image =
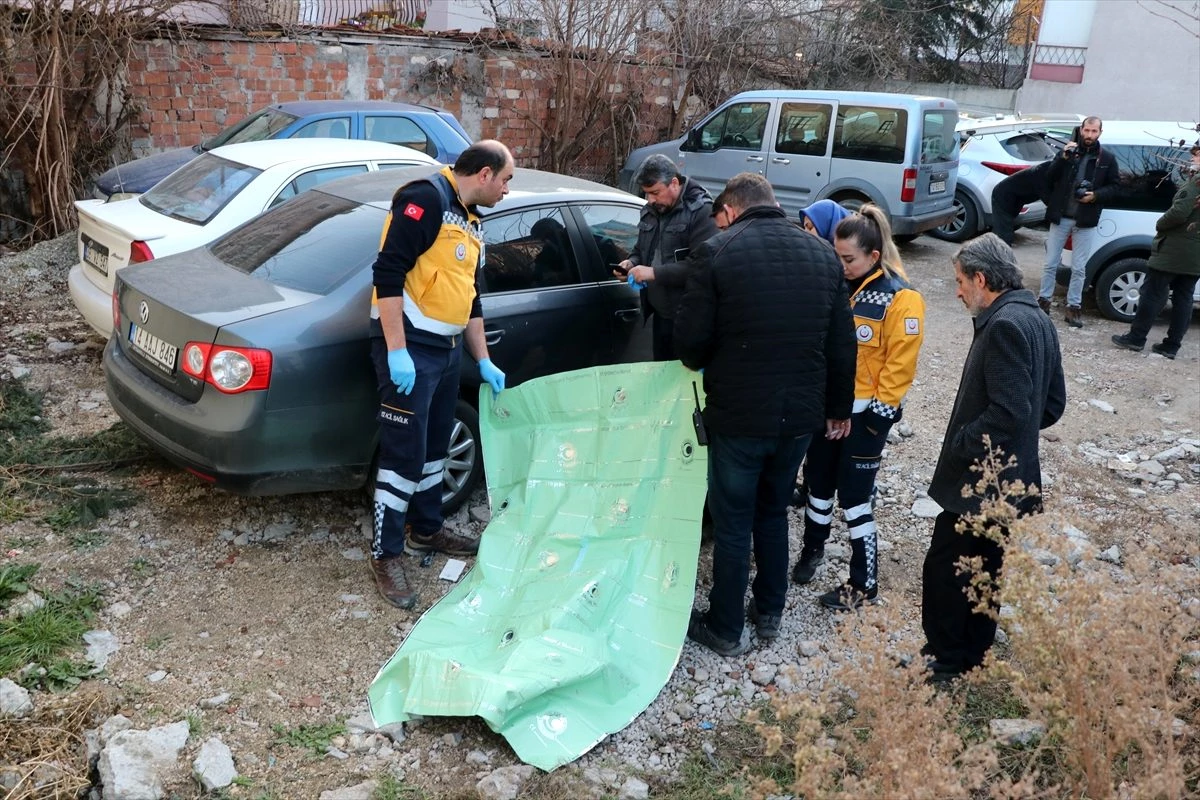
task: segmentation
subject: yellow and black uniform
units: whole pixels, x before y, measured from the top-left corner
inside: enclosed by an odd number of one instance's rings
[[[380,393],[380,443],[374,495],[374,536],[372,554],[376,560],[398,555],[405,550],[406,524],[415,535],[431,536],[442,530],[442,478],[458,395],[464,330],[470,318],[482,316],[476,282],[485,253],[478,214],[461,202],[452,170],[448,167],[428,178],[407,184],[396,192],[382,235],[380,251],[373,268],[374,288],[371,311],[371,352]],[[392,381],[377,299],[403,296],[405,345],[417,371],[412,391],[403,395]]]
[[[426,180],[413,181],[397,191],[381,235],[380,252],[373,268],[374,291],[371,311],[373,336],[382,336],[376,301],[379,297],[404,296],[406,340],[451,347],[457,344],[469,318],[482,316],[476,280],[485,255],[479,217],[460,202],[452,169],[446,167]]]
[[[803,551],[793,577],[801,583],[811,579],[812,572],[801,569],[819,562],[831,529],[835,493],[843,512],[851,541],[850,586],[862,598],[873,602],[877,595],[877,531],[872,509],[875,480],[890,427],[901,418],[904,399],[913,381],[924,332],[924,304],[921,295],[900,278],[877,267],[859,281],[851,283],[851,304],[857,341],[856,383],[850,435],[846,439],[832,441],[816,435],[809,449],[803,472],[807,494]],[[822,603],[838,609],[840,588],[820,597]]]

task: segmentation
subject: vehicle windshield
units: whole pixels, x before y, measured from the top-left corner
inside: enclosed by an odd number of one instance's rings
[[[265,140],[273,138],[283,129],[298,119],[298,117],[278,109],[269,107],[261,110],[222,131],[201,145],[202,150],[207,151],[223,145]]]
[[[957,160],[959,151],[959,138],[956,132],[957,117],[955,113],[947,110],[925,110],[922,117],[921,156],[920,160],[922,164],[947,162]]]
[[[219,157],[211,153],[205,153],[170,175],[138,198],[143,205],[155,211],[179,220],[200,225],[207,224],[230,201],[262,171]]]
[[[310,293],[327,294],[356,272],[369,266],[378,254],[379,238],[386,216],[386,211],[315,190],[310,190],[232,231],[209,245],[212,254],[230,266],[261,280]]]

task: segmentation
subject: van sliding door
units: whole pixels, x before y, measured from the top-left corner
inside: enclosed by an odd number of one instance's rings
[[[834,115],[834,105],[829,103],[799,102],[783,102],[780,107],[779,122],[771,142],[766,169],[766,176],[773,187],[778,201],[789,217],[794,216],[798,210],[811,204],[829,181],[830,151],[830,128]]]

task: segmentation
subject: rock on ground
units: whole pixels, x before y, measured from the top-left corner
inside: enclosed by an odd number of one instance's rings
[[[146,731],[125,730],[113,735],[104,748],[99,759],[99,770],[105,800],[158,800],[164,796],[162,774],[175,766],[180,752],[185,745],[189,734],[188,723],[182,720],[170,725],[156,727]]]
[[[208,791],[229,786],[237,776],[231,750],[219,738],[213,737],[204,743],[192,765],[194,775],[204,788]]]
[[[476,790],[483,800],[516,800],[523,786],[534,774],[534,767],[527,765],[500,767],[476,783]]]
[[[23,717],[31,713],[34,707],[30,694],[26,689],[7,678],[2,678],[0,682],[0,718],[7,717]]]

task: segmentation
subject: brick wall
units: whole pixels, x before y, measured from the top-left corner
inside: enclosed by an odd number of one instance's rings
[[[553,107],[550,80],[555,68],[547,60],[513,51],[497,52],[481,45],[436,38],[356,34],[340,38],[326,33],[309,39],[257,39],[213,33],[208,38],[176,41],[162,39],[139,42],[127,69],[127,89],[131,100],[145,109],[130,131],[128,155],[141,156],[167,148],[195,145],[264,105],[301,99],[372,99],[427,103],[452,111],[474,138],[498,138],[511,147],[520,166],[543,166],[546,143],[541,127]],[[663,67],[624,64],[604,90],[624,111],[620,126],[608,117],[593,122],[591,131],[574,130],[573,135],[589,136],[587,149],[567,171],[593,178],[611,178],[631,146],[657,140],[668,123],[671,99],[677,90],[672,73]],[[605,134],[620,127],[620,136]]]

